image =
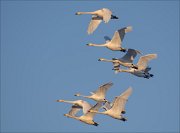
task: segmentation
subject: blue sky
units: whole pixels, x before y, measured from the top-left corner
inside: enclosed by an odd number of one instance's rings
[[[103,1],[99,2],[81,1],[70,2],[60,1],[1,1],[1,132],[90,132],[158,132],[179,132],[179,32],[179,1],[115,1]],[[69,111],[70,105],[63,103],[58,103],[54,101],[58,99],[75,100],[79,98],[73,96],[75,93],[80,92],[87,95],[91,91],[96,90],[100,84],[112,81],[114,84],[107,94],[107,99],[111,100],[117,96],[130,86],[133,88],[133,92],[128,101],[126,108],[127,112],[125,115],[129,120],[126,122],[119,121],[103,115],[96,115],[94,119],[101,124],[97,127],[87,125],[73,119],[66,118],[62,115]],[[140,50],[144,54],[157,53],[159,57],[148,64],[152,67],[151,73],[155,75],[152,79],[148,79],[140,78],[127,73],[114,74],[112,70],[112,64],[96,61],[101,57],[106,58],[119,57],[123,56],[123,52],[117,52],[111,51],[105,48],[88,47],[84,44],[91,43],[104,43],[103,37],[106,35],[112,37],[115,30],[129,25],[133,26],[133,31],[126,34],[123,43],[124,48],[132,48]],[[92,35],[87,35],[87,27],[91,18],[90,15],[75,16],[75,12],[80,11],[93,11],[105,7],[111,9],[115,15],[119,17],[119,20],[113,20],[106,24],[102,23]],[[93,100],[83,99],[93,104],[96,104]],[[139,57],[134,60],[137,62]]]

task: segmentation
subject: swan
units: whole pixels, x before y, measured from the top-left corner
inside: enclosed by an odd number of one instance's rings
[[[138,69],[131,68],[127,69],[123,69],[115,70],[115,72],[127,72],[139,77],[143,77],[149,79],[149,78],[154,76],[154,75],[149,73],[149,72],[151,69],[152,68],[148,67],[148,62],[153,59],[157,58],[157,54],[148,54],[144,56],[141,56],[137,64],[138,68]]]
[[[122,116],[122,112],[126,110],[124,109],[125,107],[126,101],[127,101],[129,96],[130,96],[132,92],[132,88],[130,87],[125,91],[121,94],[121,95],[114,98],[114,102],[113,102],[112,106],[111,106],[108,108],[106,108],[107,110],[103,112],[99,112],[95,110],[89,110],[89,112],[92,112],[106,115],[111,116],[113,118],[124,121],[128,120],[126,118]]]
[[[88,27],[88,31],[87,29],[88,34],[92,34],[96,29],[98,26],[102,21],[102,20],[106,23],[108,23],[110,19],[118,19],[118,17],[113,15],[112,16],[112,11],[110,11],[110,10],[106,8],[102,8],[102,9],[91,12],[76,12],[76,15],[88,14],[92,15],[92,18]]]
[[[129,26],[125,27],[116,31],[115,32],[113,37],[112,40],[107,39],[105,44],[96,44],[90,43],[86,45],[88,46],[92,46],[101,47],[105,47],[113,51],[119,51],[126,52],[126,49],[121,46],[122,44],[123,39],[125,35],[125,33],[132,31],[132,26]],[[106,38],[107,38],[107,36],[103,37]]]
[[[86,113],[91,107],[92,109],[92,105],[87,102],[88,101],[78,100],[73,101],[61,100],[57,100],[57,102],[62,102],[72,104],[74,104],[72,105],[83,109],[83,113]]]
[[[112,62],[114,67],[113,70],[115,70],[119,69],[120,65],[123,65],[121,66],[132,68],[130,67],[137,69],[138,69],[137,65],[133,64],[133,62],[134,58],[138,55],[136,54],[141,54],[141,52],[137,50],[133,49],[128,49],[127,53],[122,57],[118,59],[116,58],[112,58],[112,60],[110,60],[103,58],[99,58],[98,61],[111,62]]]
[[[82,95],[79,93],[75,94],[75,96],[79,96],[87,98],[92,99],[98,102],[106,102],[107,100],[106,101],[105,97],[107,90],[114,84],[111,82],[104,84],[99,87],[95,92],[91,92],[91,95],[90,96],[86,96]]]
[[[90,112],[91,109],[97,111],[99,110],[102,105],[102,104],[103,103],[99,102],[91,108],[90,109],[89,111],[85,113],[81,116],[77,117],[79,116],[76,116],[77,112],[78,112],[82,109],[81,108],[74,106],[71,107],[71,109],[68,114],[64,114],[64,116],[68,116],[67,117],[75,119],[87,124],[91,125],[98,126],[99,124],[93,120],[93,116],[94,117],[96,113],[92,112]],[[83,108],[85,108],[84,106]],[[85,110],[87,110],[86,108]]]

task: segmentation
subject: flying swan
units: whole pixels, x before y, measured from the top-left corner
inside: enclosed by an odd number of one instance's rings
[[[87,98],[94,100],[98,102],[106,102],[107,100],[106,101],[105,97],[107,90],[114,84],[111,82],[104,84],[99,87],[96,91],[90,93],[92,94],[90,96],[86,96],[82,95],[79,93],[75,94],[75,96],[79,96]]]
[[[87,102],[88,101],[80,100],[71,101],[63,100],[57,100],[57,102],[61,102],[68,103],[74,105],[71,107],[75,107],[83,110],[83,113],[87,113],[87,112],[91,107],[92,109],[92,105]]]
[[[68,116],[67,117],[75,119],[87,124],[91,125],[98,126],[99,124],[93,120],[94,117],[96,113],[92,112],[90,112],[91,109],[97,111],[101,108],[102,104],[100,101],[99,103],[98,103],[91,108],[90,109],[85,107],[86,106],[83,106],[84,110],[89,110],[89,111],[85,113],[81,116],[76,116],[76,115],[82,108],[77,107],[79,106],[72,106],[71,109],[68,114],[64,114],[64,116]]]
[[[124,109],[125,107],[126,101],[127,101],[129,96],[130,96],[132,92],[132,88],[130,86],[128,89],[119,96],[115,97],[114,100],[113,105],[105,109],[107,109],[107,110],[103,112],[99,112],[95,110],[89,110],[89,112],[92,112],[97,113],[107,115],[111,117],[119,120],[125,121],[128,119],[126,118],[123,116],[122,117],[122,112],[126,110]]]
[[[88,14],[92,15],[92,18],[88,27],[88,31],[87,29],[88,34],[92,34],[96,29],[98,26],[102,21],[102,20],[106,23],[108,23],[110,19],[118,19],[118,17],[117,17],[113,15],[112,16],[112,11],[110,11],[110,10],[106,8],[102,8],[102,9],[91,12],[77,12],[76,15]]]
[[[115,32],[113,37],[112,40],[107,36],[104,37],[106,41],[106,43],[104,44],[96,44],[90,43],[86,45],[88,46],[92,46],[101,47],[105,47],[113,51],[119,51],[126,52],[126,49],[122,47],[122,42],[126,33],[132,31],[132,27],[130,26],[126,27],[125,27],[116,31]]]
[[[99,58],[98,61],[111,62],[112,62],[114,67],[113,70],[118,70],[120,66],[121,65],[125,67],[132,68],[130,67],[137,69],[138,69],[137,65],[133,64],[133,62],[134,58],[138,55],[136,54],[141,54],[141,52],[137,50],[133,49],[128,49],[127,53],[122,57],[118,59],[119,58],[112,58],[112,60],[110,60],[103,58]]]
[[[157,54],[148,54],[144,56],[141,56],[137,64],[138,69],[131,68],[127,69],[123,69],[115,70],[115,72],[127,72],[139,77],[143,77],[149,79],[149,78],[154,76],[154,75],[149,73],[149,72],[151,69],[152,68],[148,67],[148,62],[153,59],[157,58]]]

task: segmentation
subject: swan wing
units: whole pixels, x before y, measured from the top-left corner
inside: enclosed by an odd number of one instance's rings
[[[113,37],[111,41],[111,43],[115,46],[119,46],[120,48],[125,35],[125,33],[132,31],[132,27],[130,26],[126,27],[120,29],[115,32]]]
[[[99,87],[95,94],[99,96],[105,96],[105,95],[107,91],[113,84],[114,83],[111,82],[104,84]]]
[[[102,102],[99,102],[93,106],[90,110],[97,111],[101,108],[102,104]],[[93,116],[94,117],[96,113],[92,112],[90,112],[88,111],[84,116],[90,120],[93,120]]]
[[[128,49],[127,53],[121,58],[119,59],[125,62],[132,63],[134,59],[137,55],[137,54],[141,54],[141,52],[137,50],[133,49]]]
[[[137,64],[138,66],[138,70],[145,70],[147,66],[149,61],[153,59],[157,58],[157,54],[148,54],[144,56],[141,56]]]
[[[110,40],[111,44],[112,45],[116,47],[121,47],[121,41],[120,36],[118,32],[119,31],[115,31],[114,35],[111,41]]]
[[[71,109],[68,114],[72,116],[74,116],[83,108],[81,106],[73,105],[71,108]]]
[[[88,103],[89,102],[83,101],[82,105],[83,113],[86,114],[92,107],[93,106]]]
[[[112,111],[117,113],[120,114],[121,114],[121,112],[125,110],[124,107],[125,109],[125,105],[128,99],[128,98],[132,93],[132,88],[130,87],[125,91],[120,95],[121,96],[115,97],[115,98],[113,102],[112,101],[113,104],[111,109]]]
[[[105,8],[104,8],[100,11],[102,11],[103,21],[106,23],[108,23],[111,18],[112,13],[109,9]]]
[[[132,88],[130,86],[127,90],[122,93],[119,97],[121,97],[123,99],[128,100],[129,97],[132,93]]]
[[[123,107],[122,107],[124,99],[123,101],[122,98],[118,96],[118,98],[117,96],[114,100],[114,103],[109,111],[115,113],[113,114],[117,114],[120,115],[123,110]]]
[[[88,27],[88,32],[87,30],[88,34],[92,34],[96,29],[101,22],[102,20],[102,18],[98,16],[93,15]]]

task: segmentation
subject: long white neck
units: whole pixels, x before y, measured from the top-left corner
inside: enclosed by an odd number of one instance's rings
[[[77,94],[74,96],[78,96],[86,98],[90,98],[90,96],[80,95],[82,94]]]
[[[105,58],[100,58],[99,61],[109,62],[113,62],[113,60],[103,59]]]
[[[85,14],[90,14],[94,15],[96,13],[94,12],[77,12],[78,15]]]
[[[108,45],[104,44],[95,44],[91,43],[89,44],[88,45],[88,46],[92,46],[101,47],[106,47]]]
[[[74,101],[61,100],[59,100],[59,102],[63,102],[67,103],[74,104]]]
[[[126,72],[131,73],[131,71],[129,70],[121,69],[118,71],[122,72]]]

